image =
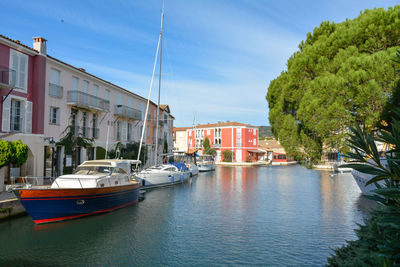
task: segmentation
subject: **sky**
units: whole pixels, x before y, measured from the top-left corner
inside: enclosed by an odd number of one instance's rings
[[[162,63],[161,104],[168,104],[175,119],[174,127],[190,127],[194,124],[215,123],[219,121],[236,121],[257,126],[268,125],[268,104],[265,97],[270,82],[286,69],[286,61],[298,48],[299,43],[323,21],[333,21],[337,23],[357,17],[363,10],[378,7],[388,8],[400,3],[400,1],[340,0],[325,1],[311,0],[277,0],[164,0],[165,13]],[[43,0],[28,1],[16,0],[0,0],[1,17],[0,34],[32,47],[32,37],[39,36],[47,39],[47,53],[54,57],[147,98],[150,84],[160,28],[163,0],[73,0],[65,1]],[[157,104],[158,81],[156,77],[151,98]]]

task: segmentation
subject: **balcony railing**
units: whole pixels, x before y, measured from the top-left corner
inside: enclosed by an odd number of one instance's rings
[[[6,67],[0,66],[0,89],[9,89],[15,87],[16,76],[16,72]]]
[[[114,114],[120,116],[127,118],[136,120],[140,120],[142,115],[141,116],[141,111],[131,108],[127,106],[121,105],[115,105],[114,108]]]
[[[88,127],[80,127],[82,136],[86,138],[89,138],[90,136],[90,129],[92,128]]]
[[[49,95],[56,98],[62,98],[63,96],[63,87],[59,85],[51,83],[49,83]]]
[[[213,144],[212,147],[215,148],[221,148],[221,144]]]
[[[75,90],[71,90],[73,91],[68,91],[68,101],[67,99],[68,104],[72,105],[79,106],[86,108],[93,108],[99,110],[105,111],[109,111],[109,107],[110,103],[109,101],[89,94],[79,91]]]

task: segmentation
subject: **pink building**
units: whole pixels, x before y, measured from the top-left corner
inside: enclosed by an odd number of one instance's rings
[[[46,69],[46,57],[42,55],[36,44],[40,41],[45,46],[46,40],[39,38],[34,38],[34,49],[22,44],[16,40],[12,40],[4,36],[0,35],[0,114],[1,120],[0,135],[1,139],[12,141],[19,140],[28,145],[29,149],[29,156],[28,160],[20,169],[20,173],[15,175],[40,175],[43,167],[43,145],[44,123],[45,81]],[[0,181],[0,192],[2,188],[2,181]]]
[[[206,138],[208,138],[210,142],[210,146],[216,149],[216,162],[223,161],[222,151],[229,150],[233,152],[233,162],[247,162],[259,160],[264,152],[258,150],[258,127],[237,122],[218,122],[220,123],[213,124],[197,125],[195,128],[186,130],[188,143],[188,150],[197,149],[203,152],[203,143]]]

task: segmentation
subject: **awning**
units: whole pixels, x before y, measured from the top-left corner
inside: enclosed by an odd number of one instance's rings
[[[251,153],[255,153],[264,154],[265,152],[266,151],[254,150],[246,150]]]

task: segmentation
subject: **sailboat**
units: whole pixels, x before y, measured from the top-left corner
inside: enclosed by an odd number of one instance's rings
[[[182,163],[158,164],[159,160],[158,149],[159,120],[161,83],[162,57],[163,26],[164,20],[164,9],[161,15],[161,28],[158,42],[157,49],[150,86],[144,121],[139,148],[138,159],[139,160],[142,145],[147,122],[149,106],[151,95],[151,91],[153,84],[158,55],[160,55],[159,69],[158,98],[156,118],[157,121],[156,126],[156,133],[155,146],[154,161],[155,165],[143,170],[137,174],[136,179],[140,181],[142,188],[150,188],[164,186],[184,182],[190,178],[192,174],[186,165]]]

